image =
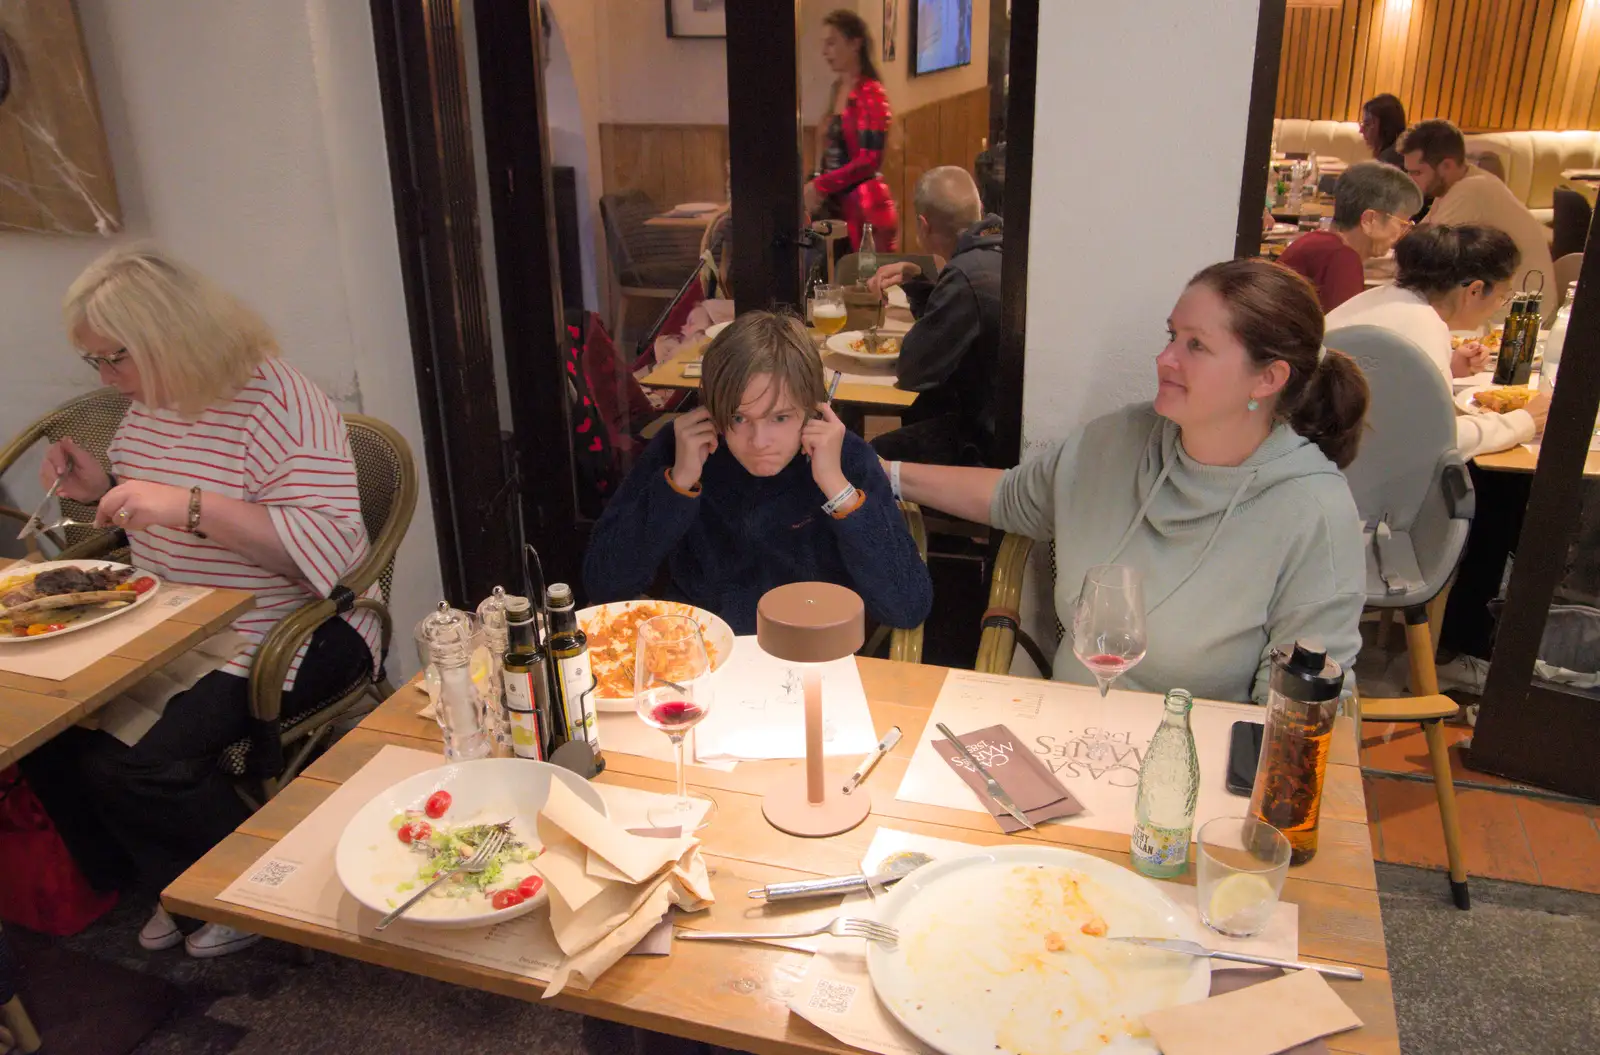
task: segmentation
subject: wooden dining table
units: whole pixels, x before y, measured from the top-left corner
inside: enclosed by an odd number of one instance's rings
[[[910,407],[918,393],[901,390],[890,384],[877,384],[852,381],[850,375],[894,377],[892,364],[864,364],[833,352],[824,352],[822,358],[830,383],[835,370],[846,374],[834,397],[835,402],[861,408],[865,411],[883,414],[897,414]],[[701,377],[685,375],[685,366],[700,361],[708,341],[699,340],[683,344],[673,356],[639,379],[641,386],[683,390],[699,390]]]
[[[1507,472],[1531,474],[1537,470],[1537,455],[1525,446],[1520,444],[1507,450],[1476,456],[1473,460],[1480,468]],[[1591,450],[1587,455],[1583,474],[1586,479],[1600,478],[1600,451]]]
[[[735,931],[818,911],[815,901],[757,909],[746,892],[769,883],[857,872],[879,826],[978,845],[1023,844],[1070,847],[1127,867],[1129,835],[1053,823],[1021,836],[1004,836],[988,814],[901,801],[895,797],[947,673],[938,667],[860,658],[859,667],[876,729],[899,726],[905,736],[864,782],[872,797],[872,813],[859,828],[827,839],[802,839],[779,832],[762,819],[761,796],[793,762],[743,762],[730,772],[691,766],[687,783],[717,800],[718,813],[701,835],[717,901],[694,926]],[[525,977],[218,900],[221,892],[388,744],[435,753],[441,750],[437,723],[416,716],[426,697],[412,685],[398,691],[164,892],[163,903],[173,912],[231,925],[293,944],[530,1001],[540,1001],[544,986]],[[810,953],[743,943],[685,942],[666,957],[624,957],[588,990],[567,990],[548,1003],[599,1018],[762,1055],[856,1052],[788,1010],[786,1002],[807,969]],[[1326,1039],[1331,1051],[1347,1053],[1399,1053],[1397,1029],[1355,734],[1348,720],[1340,717],[1328,763],[1317,856],[1289,872],[1282,897],[1298,906],[1300,957],[1359,966],[1366,979],[1332,984],[1365,1025]],[[658,792],[673,790],[671,763],[607,750],[608,765],[595,781]],[[841,779],[857,762],[853,757],[829,767]],[[1192,871],[1177,882],[1193,883]]]
[[[0,670],[0,769],[4,769],[65,729],[91,715],[121,692],[230,624],[254,605],[254,595],[247,591],[216,589],[66,679],[54,680]],[[15,562],[0,560],[0,576]]]
[[[1592,207],[1600,202],[1600,170],[1588,169],[1572,169],[1561,172],[1564,186],[1577,191],[1585,197]]]

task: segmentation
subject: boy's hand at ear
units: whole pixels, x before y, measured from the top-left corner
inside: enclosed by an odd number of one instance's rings
[[[671,472],[673,481],[680,490],[690,491],[699,483],[706,461],[719,445],[717,431],[708,409],[700,407],[683,415],[673,423],[675,439],[675,461]]]
[[[801,432],[801,449],[808,455],[814,480],[826,499],[831,499],[850,484],[842,472],[841,459],[846,427],[826,401],[816,405],[820,416],[807,421]]]

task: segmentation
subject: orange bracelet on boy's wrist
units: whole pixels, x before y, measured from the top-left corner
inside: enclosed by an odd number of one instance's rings
[[[672,470],[669,468],[664,471],[665,480],[675,492],[686,497],[698,497],[702,489],[701,481],[697,481],[691,488],[686,490],[678,486],[672,476]]]
[[[854,497],[842,506],[832,511],[830,515],[835,519],[844,519],[862,506],[866,500],[866,493],[860,489],[856,489]]]

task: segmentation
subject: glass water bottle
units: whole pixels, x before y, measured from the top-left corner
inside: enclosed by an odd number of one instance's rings
[[[1326,654],[1320,643],[1302,639],[1290,651],[1274,650],[1265,734],[1251,801],[1251,814],[1283,832],[1292,846],[1291,865],[1308,862],[1317,851],[1317,827],[1327,761],[1344,682],[1344,670]]]
[[[1199,785],[1198,757],[1189,717],[1193,702],[1190,692],[1175,688],[1166,694],[1162,722],[1152,737],[1141,766],[1136,802],[1136,822],[1130,842],[1133,868],[1145,875],[1157,878],[1173,878],[1186,872]]]

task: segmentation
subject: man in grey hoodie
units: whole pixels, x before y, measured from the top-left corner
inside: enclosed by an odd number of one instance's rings
[[[1265,702],[1270,649],[1314,637],[1348,670],[1358,650],[1365,577],[1359,516],[1340,468],[1354,459],[1367,404],[1366,381],[1349,357],[1322,347],[1323,320],[1314,290],[1303,278],[1266,261],[1237,259],[1202,270],[1186,289],[1168,320],[1172,338],[1157,359],[1159,392],[1154,403],[1126,407],[1093,421],[1079,433],[1010,471],[889,463],[905,498],[1057,545],[1056,607],[1069,627],[1085,571],[1103,562],[1131,565],[1143,576],[1149,649],[1141,663],[1123,676],[1118,686],[1155,693],[1181,686],[1203,698]],[[1073,654],[1070,633],[1054,657],[1055,679],[1092,684],[1094,678]]]

